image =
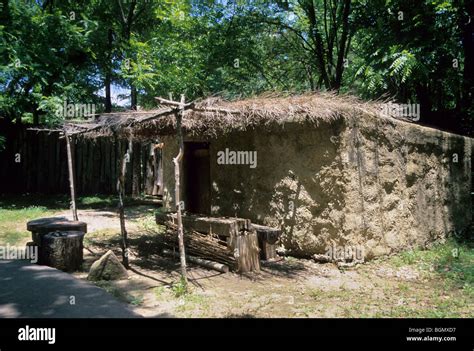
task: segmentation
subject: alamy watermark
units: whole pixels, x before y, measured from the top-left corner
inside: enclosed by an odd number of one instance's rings
[[[326,248],[325,256],[327,257],[328,261],[335,262],[335,261],[340,262],[364,262],[365,256],[364,247],[360,245],[355,245],[339,246],[334,244]]]
[[[227,148],[223,151],[217,151],[217,164],[222,165],[249,165],[249,167],[253,169],[257,167],[257,151],[232,151]]]
[[[83,119],[92,118],[95,116],[96,108],[96,104],[79,104],[67,103],[65,100],[62,105],[58,105],[58,106],[55,112],[56,116],[59,117],[73,119],[78,119],[85,118]]]
[[[383,116],[387,117],[391,117],[399,119],[407,119],[415,122],[420,120],[420,104],[398,104],[389,102],[382,105],[382,109],[380,113]]]
[[[10,246],[8,243],[7,246],[0,246],[0,260],[30,260],[31,263],[38,263],[38,246],[32,246],[34,245],[24,247]]]
[[[41,328],[31,327],[27,325],[23,328],[19,328],[18,333],[18,341],[46,341],[50,344],[55,344],[56,336],[56,328]]]

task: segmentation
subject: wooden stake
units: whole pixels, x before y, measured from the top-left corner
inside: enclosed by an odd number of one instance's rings
[[[184,242],[184,236],[182,220],[182,213],[180,201],[180,165],[183,157],[184,151],[184,146],[182,130],[182,121],[183,113],[185,105],[185,98],[182,94],[180,103],[179,108],[176,113],[177,131],[178,144],[179,148],[179,152],[177,156],[173,159],[175,170],[175,197],[177,216],[177,227],[180,256],[181,270],[182,277],[187,286],[187,277],[186,260]]]
[[[123,264],[125,268],[129,269],[128,250],[128,234],[126,230],[125,221],[124,207],[125,187],[125,182],[127,165],[127,161],[131,159],[131,155],[133,148],[132,140],[130,137],[128,144],[128,148],[120,162],[120,166],[119,169],[120,173],[117,180],[117,189],[119,197],[119,212],[121,232],[122,239],[121,243]]]
[[[74,173],[71,148],[70,142],[70,138],[66,130],[64,130],[64,134],[66,142],[67,152],[68,166],[69,180],[71,199],[71,208],[73,219],[74,221],[78,221],[78,218],[76,204],[75,190],[74,177]]]

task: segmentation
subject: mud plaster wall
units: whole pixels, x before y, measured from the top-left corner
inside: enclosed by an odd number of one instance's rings
[[[466,227],[471,219],[470,195],[471,175],[471,140],[435,130],[393,120],[382,120],[367,116],[330,123],[322,123],[318,128],[289,124],[269,132],[259,130],[235,133],[210,140],[211,194],[211,211],[212,215],[246,217],[256,223],[279,227],[284,231],[281,242],[292,254],[304,256],[325,252],[330,245],[362,245],[368,258],[387,254],[410,247],[419,247],[444,238],[449,231]],[[163,154],[164,188],[164,206],[174,209],[174,170],[172,159],[178,152],[174,137],[165,137]],[[217,165],[217,152],[227,148],[236,151],[257,151],[257,166],[254,170],[247,165]],[[452,162],[454,153],[458,153],[458,163]]]
[[[455,230],[460,231],[468,227],[472,219],[471,206],[471,161],[472,143],[471,139],[391,119],[381,119],[368,116],[361,118],[345,120],[346,127],[341,137],[341,152],[343,156],[344,172],[344,196],[346,204],[344,216],[343,237],[348,243],[363,244],[368,258],[392,253],[406,248],[427,246],[431,243],[444,240],[448,234]]]

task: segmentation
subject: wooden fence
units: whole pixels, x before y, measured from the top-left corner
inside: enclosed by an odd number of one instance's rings
[[[34,193],[53,194],[69,192],[66,147],[64,138],[60,138],[60,132],[40,132],[28,130],[24,127],[10,126],[6,128],[2,126],[1,134],[6,137],[6,144],[4,150],[0,152],[0,193]],[[117,172],[120,159],[124,156],[128,142],[105,137],[94,139],[75,138],[72,149],[75,168],[76,183],[77,195],[104,194],[116,194]],[[160,190],[156,185],[161,183],[160,165],[161,159],[160,149],[154,147],[155,144],[133,142],[133,151],[128,161],[126,185],[126,192],[133,195],[146,194],[159,194]]]

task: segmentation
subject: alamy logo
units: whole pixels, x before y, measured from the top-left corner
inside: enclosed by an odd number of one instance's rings
[[[257,151],[233,151],[226,148],[225,151],[219,151],[217,154],[217,163],[220,165],[249,165],[249,167],[253,169],[257,167]]]
[[[404,119],[402,118],[408,119],[412,121],[420,121],[420,104],[398,104],[390,102],[383,104],[381,112],[382,116],[387,116],[395,118]]]
[[[59,105],[55,112],[58,117],[67,118],[90,118],[94,117],[96,109],[94,104],[76,104],[68,103],[64,102],[63,105]]]
[[[48,344],[55,344],[55,328],[37,328],[27,326],[18,330],[18,341],[48,341]]]
[[[363,262],[365,258],[364,247],[359,245],[351,246],[342,246],[332,245],[328,247],[327,246],[325,254],[330,261],[335,261],[356,262]]]
[[[8,243],[7,246],[0,246],[0,260],[17,260],[15,259],[24,260],[30,260],[31,263],[38,263],[38,246],[28,246],[24,247],[10,246]]]

